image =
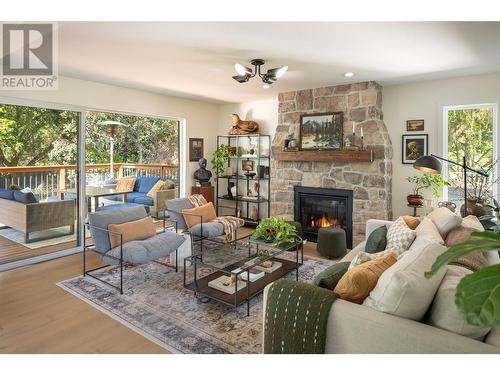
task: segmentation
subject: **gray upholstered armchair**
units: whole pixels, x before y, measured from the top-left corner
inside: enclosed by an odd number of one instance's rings
[[[190,214],[183,214],[183,209],[190,209],[194,207],[188,198],[177,198],[175,199],[167,200],[165,203],[165,216],[168,216],[175,227],[178,233],[184,232],[189,234],[191,239],[191,255],[202,253],[204,248],[204,244],[210,243],[221,244],[225,242],[224,231],[224,227],[222,223],[218,222],[203,222],[201,215]],[[188,227],[184,218],[184,215],[189,215],[196,216],[199,221],[199,223],[189,228]],[[220,208],[225,208],[234,210],[234,207],[217,206]]]
[[[89,223],[85,225],[90,231],[93,240],[93,244],[84,244],[83,261],[84,268],[83,275],[92,277],[117,289],[123,294],[123,265],[127,263],[132,264],[140,264],[154,262],[178,270],[178,255],[177,250],[184,241],[184,237],[172,231],[172,227],[168,228],[164,218],[163,225],[163,231],[153,236],[143,240],[136,240],[124,243],[122,234],[117,232],[110,231],[107,227],[111,224],[122,224],[146,218],[148,214],[143,206],[136,206],[104,211],[89,213]],[[116,286],[90,273],[109,266],[120,266],[120,287]],[[89,270],[86,267],[86,251],[94,251],[105,265]],[[176,256],[175,261],[175,266],[165,263],[160,262],[159,259],[165,258],[175,252]],[[116,236],[119,240],[119,245],[113,248],[110,240],[110,236]]]

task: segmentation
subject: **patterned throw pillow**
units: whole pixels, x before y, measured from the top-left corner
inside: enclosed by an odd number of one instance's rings
[[[416,236],[416,231],[409,228],[402,217],[400,217],[388,228],[387,235],[387,242],[386,249],[393,249],[399,254],[406,252],[413,242]]]
[[[364,252],[369,253],[376,253],[386,249],[387,239],[386,241],[387,229],[386,225],[384,225],[371,232],[367,239]]]
[[[123,177],[118,179],[116,187],[116,191],[119,192],[128,192],[133,191],[135,183],[135,177]]]
[[[389,249],[375,253],[369,253],[361,251],[353,258],[349,266],[349,269],[366,262],[379,258],[383,257],[392,252],[395,253],[397,252],[393,249]]]
[[[160,191],[165,189],[166,183],[165,181],[160,180],[155,183],[155,184],[149,191],[147,194],[148,197],[154,198],[156,192]]]

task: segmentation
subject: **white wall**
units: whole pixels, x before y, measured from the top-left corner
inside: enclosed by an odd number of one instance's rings
[[[227,134],[232,125],[231,116],[234,113],[239,115],[242,120],[252,120],[258,122],[260,127],[259,134],[273,135],[278,122],[278,98],[270,100],[257,101],[242,103],[219,105],[218,119],[219,125],[217,134],[220,135]]]
[[[0,99],[27,100],[27,102],[49,103],[80,107],[84,109],[91,109],[141,114],[155,116],[174,117],[184,120],[186,137],[181,149],[186,150],[189,137],[204,138],[205,156],[209,160],[215,148],[218,119],[218,106],[214,104],[163,95],[137,90],[66,77],[60,77],[58,90],[50,91],[14,91],[0,90]],[[197,163],[188,161],[186,156],[185,180],[188,194],[193,183],[192,175],[197,168]]]
[[[485,103],[500,103],[500,73],[492,74],[463,77],[443,80],[429,81],[383,87],[383,108],[384,120],[391,138],[394,150],[393,165],[393,211],[394,217],[410,213],[410,209],[406,206],[406,196],[411,193],[411,184],[405,180],[405,177],[421,173],[409,166],[401,163],[402,153],[401,149],[402,135],[412,132],[406,132],[406,120],[413,119],[425,119],[425,128],[424,133],[429,135],[429,153],[442,154],[442,130],[443,122],[442,107],[449,105],[478,104]],[[432,198],[432,192],[426,192],[426,198]]]

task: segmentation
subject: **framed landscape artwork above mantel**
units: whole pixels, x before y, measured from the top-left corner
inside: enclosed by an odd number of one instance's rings
[[[329,113],[314,113],[301,115],[300,119],[299,138],[299,149],[303,151],[312,150],[316,151],[321,150],[341,150],[343,142],[343,112],[331,112]]]

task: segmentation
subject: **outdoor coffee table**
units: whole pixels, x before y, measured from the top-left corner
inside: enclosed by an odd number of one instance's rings
[[[245,303],[247,304],[247,317],[250,313],[250,299],[263,291],[267,285],[285,276],[292,271],[296,271],[296,281],[299,277],[299,268],[303,263],[303,242],[297,242],[285,247],[278,248],[262,241],[252,239],[248,236],[238,240],[204,250],[202,254],[193,255],[184,259],[184,287],[194,292],[235,308]],[[252,282],[240,280],[238,276],[246,277],[248,281],[252,272],[262,272],[261,264],[267,260],[281,263],[281,266],[272,272],[266,273],[260,278]],[[208,284],[222,277],[234,276],[234,280],[230,293],[212,287]],[[255,263],[249,264],[263,248],[269,252],[266,257],[258,259]],[[282,257],[285,253],[294,255],[292,260]],[[188,268],[193,272],[188,282]],[[238,272],[232,272],[238,268]]]
[[[125,203],[125,198],[126,194],[134,192],[132,191],[118,191],[114,188],[94,186],[86,186],[86,194],[87,200],[88,212],[92,212],[92,199],[94,199],[94,206],[96,209],[99,205],[99,198],[102,197],[117,195],[122,195],[122,202]],[[77,189],[60,189],[59,192],[61,196],[61,200],[64,200],[64,196],[67,194],[76,194],[78,193]]]

